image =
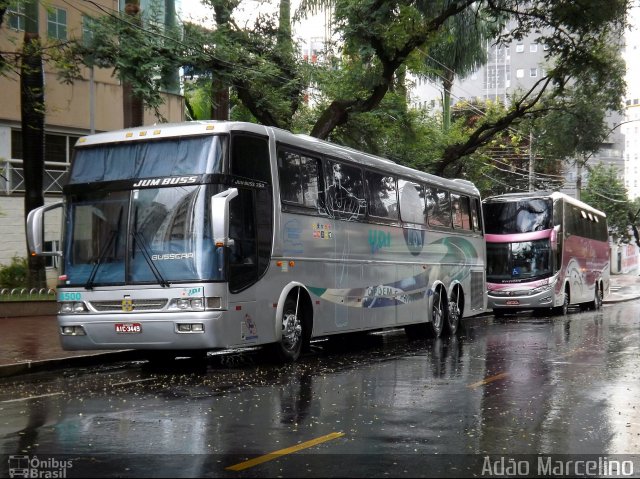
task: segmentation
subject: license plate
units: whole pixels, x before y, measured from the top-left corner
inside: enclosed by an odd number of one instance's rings
[[[116,323],[115,325],[115,329],[116,333],[141,333],[141,324],[139,323]]]
[[[506,303],[506,305],[520,305],[519,300],[507,300]]]

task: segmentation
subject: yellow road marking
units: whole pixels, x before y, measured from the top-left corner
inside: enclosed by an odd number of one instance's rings
[[[507,372],[503,372],[490,377],[484,379],[484,380],[471,384],[466,387],[470,388],[474,388],[491,383],[492,382],[499,380],[508,376],[509,375]]]
[[[309,441],[298,444],[298,445],[275,451],[262,456],[260,456],[226,468],[226,470],[239,471],[273,460],[285,455],[294,453],[303,449],[309,448],[322,443],[344,436],[344,432],[335,432]]]

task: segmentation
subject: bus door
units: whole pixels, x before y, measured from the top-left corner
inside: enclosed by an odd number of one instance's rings
[[[240,344],[248,344],[272,339],[274,329],[269,321],[273,322],[273,315],[265,315],[263,311],[269,311],[274,301],[255,285],[265,273],[270,263],[273,222],[271,179],[268,138],[253,135],[236,133],[231,136],[230,170],[232,187],[238,188],[238,195],[229,202],[229,235],[230,243],[228,251],[229,309],[232,320],[240,334]]]

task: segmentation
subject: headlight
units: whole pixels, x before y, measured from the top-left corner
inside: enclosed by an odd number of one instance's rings
[[[60,303],[59,312],[67,314],[72,313],[84,313],[88,311],[88,310],[84,302],[64,302]]]
[[[536,294],[545,291],[549,291],[547,290],[551,289],[551,286],[547,284],[547,285],[542,286],[535,288],[531,291],[531,294]]]
[[[172,299],[169,305],[169,310],[190,311],[204,311],[204,303],[203,298],[194,298],[190,299],[180,298],[175,298],[177,299]]]

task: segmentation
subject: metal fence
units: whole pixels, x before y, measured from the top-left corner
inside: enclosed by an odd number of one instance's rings
[[[0,301],[27,300],[56,300],[56,290],[52,288],[19,288],[4,288],[0,289]]]
[[[0,194],[4,194],[8,195],[16,193],[23,193],[25,189],[24,179],[23,160],[10,159],[4,160],[0,160]],[[61,193],[68,174],[69,163],[46,161],[43,182],[43,191],[45,194],[50,193]]]

